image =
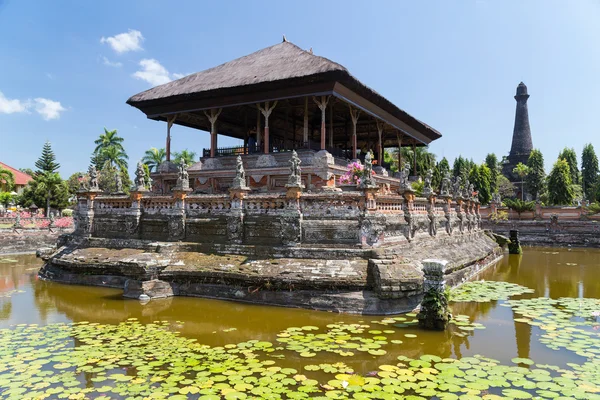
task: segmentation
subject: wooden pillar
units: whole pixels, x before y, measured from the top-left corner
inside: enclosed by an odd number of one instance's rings
[[[247,114],[247,110],[244,110],[244,147],[243,152],[244,154],[248,154],[248,142],[249,136],[248,127]]]
[[[269,135],[269,117],[277,104],[277,101],[274,102],[272,106],[270,106],[270,102],[267,101],[264,108],[259,105],[259,109],[263,115],[265,119],[264,138],[264,144],[263,148],[265,154],[268,154],[270,150]]]
[[[329,143],[329,147],[332,148],[334,147],[334,139],[333,135],[334,135],[333,116],[333,101],[332,104],[330,106],[330,122],[329,126],[330,125]]]
[[[172,115],[174,116],[167,117],[167,128],[166,149],[166,161],[170,161],[171,151],[171,138],[170,131],[173,124],[177,116],[178,115]]]
[[[401,171],[403,167],[402,162],[402,156],[401,152],[402,144],[402,139],[403,135],[400,133],[398,132],[396,133],[398,145],[398,171]]]
[[[205,116],[207,117],[211,125],[211,138],[210,157],[214,158],[217,150],[217,137],[216,122],[222,110],[220,107],[218,110],[214,109],[210,109],[210,114],[204,111]]]
[[[357,158],[357,122],[361,111],[353,109],[352,106],[349,106],[350,113],[352,121],[353,126],[352,137],[352,157],[353,159]]]
[[[383,121],[377,121],[378,142],[378,165],[382,167],[384,157],[383,156],[383,143],[382,139],[383,131],[385,124]]]
[[[308,97],[306,97],[305,100],[304,110],[303,133],[303,138],[304,146],[308,146],[309,139],[308,134],[309,129],[308,122]]]
[[[414,172],[414,176],[418,176],[417,166],[417,162],[416,145],[416,141],[413,141],[413,154]]]
[[[289,150],[289,145],[288,147],[289,139],[289,114],[290,106],[288,101],[288,105],[285,112],[285,119],[284,138],[284,148],[285,150]]]
[[[259,149],[262,142],[261,118],[261,112],[260,107],[261,106],[257,105],[257,114],[256,133],[257,137],[256,140],[256,144]],[[256,149],[251,150],[255,152]]]
[[[327,104],[331,96],[321,96],[321,99],[319,100],[315,97],[313,97],[313,100],[318,106],[321,111],[321,128],[320,147],[321,151],[326,149],[326,110]]]

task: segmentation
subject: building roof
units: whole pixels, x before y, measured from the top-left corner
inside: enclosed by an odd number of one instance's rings
[[[198,104],[198,108],[209,108],[222,106],[216,103],[211,107],[209,102],[204,100],[236,96],[236,100],[241,104],[243,96],[254,96],[261,91],[265,92],[285,88],[294,88],[311,85],[315,87],[319,84],[331,83],[330,89],[337,95],[334,84],[338,83],[365,99],[384,112],[399,120],[404,127],[417,132],[429,141],[437,139],[442,136],[439,132],[400,109],[388,100],[353,77],[345,67],[326,58],[315,55],[287,41],[257,51],[248,55],[217,66],[150,89],[135,95],[128,99],[127,103],[143,111],[149,118],[164,119],[158,115],[193,110],[194,106],[186,109],[182,103]]]
[[[31,176],[14,168],[7,165],[1,162],[0,163],[0,168],[8,170],[13,173],[16,186],[17,185],[25,185],[33,179]]]

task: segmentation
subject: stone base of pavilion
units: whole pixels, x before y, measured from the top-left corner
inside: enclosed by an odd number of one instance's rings
[[[129,196],[107,196],[96,192],[80,193],[75,217],[76,231],[61,238],[54,253],[45,257],[46,263],[38,275],[43,279],[66,283],[115,287],[123,289],[126,298],[155,299],[173,296],[195,296],[264,304],[363,314],[391,314],[409,311],[420,303],[423,290],[422,260],[429,259],[445,260],[444,279],[448,286],[454,286],[471,278],[501,257],[502,253],[495,241],[481,228],[478,203],[472,199],[417,198],[411,193],[385,195],[379,186],[338,192],[303,193],[300,188],[289,187],[286,193],[253,193],[247,188],[227,194],[190,194],[178,190],[169,196],[159,196],[145,192],[134,192]]]

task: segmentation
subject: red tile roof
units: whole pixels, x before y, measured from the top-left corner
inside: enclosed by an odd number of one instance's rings
[[[6,169],[12,172],[14,176],[15,184],[18,185],[25,185],[34,178],[27,174],[9,166],[1,162],[0,163],[0,168]]]

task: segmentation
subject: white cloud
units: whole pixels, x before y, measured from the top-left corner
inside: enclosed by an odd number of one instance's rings
[[[103,62],[104,65],[112,67],[121,67],[122,65],[122,63],[120,62],[115,62],[111,61],[106,57],[103,56],[102,58]]]
[[[142,59],[139,64],[142,68],[140,71],[136,71],[132,76],[138,79],[143,80],[153,85],[159,85],[167,83],[171,81],[171,79],[168,70],[163,66],[155,59]]]
[[[141,47],[141,43],[145,39],[140,31],[130,29],[127,33],[123,33],[110,37],[102,37],[100,41],[103,43],[108,43],[112,48],[116,52],[120,54],[131,51],[139,51],[144,49]]]
[[[8,114],[26,112],[28,111],[29,103],[28,101],[23,101],[16,99],[9,99],[4,96],[2,92],[0,92],[0,113]]]
[[[51,120],[60,118],[60,113],[67,110],[61,104],[60,102],[48,99],[42,98],[35,98],[35,110],[42,116],[44,120]]]

